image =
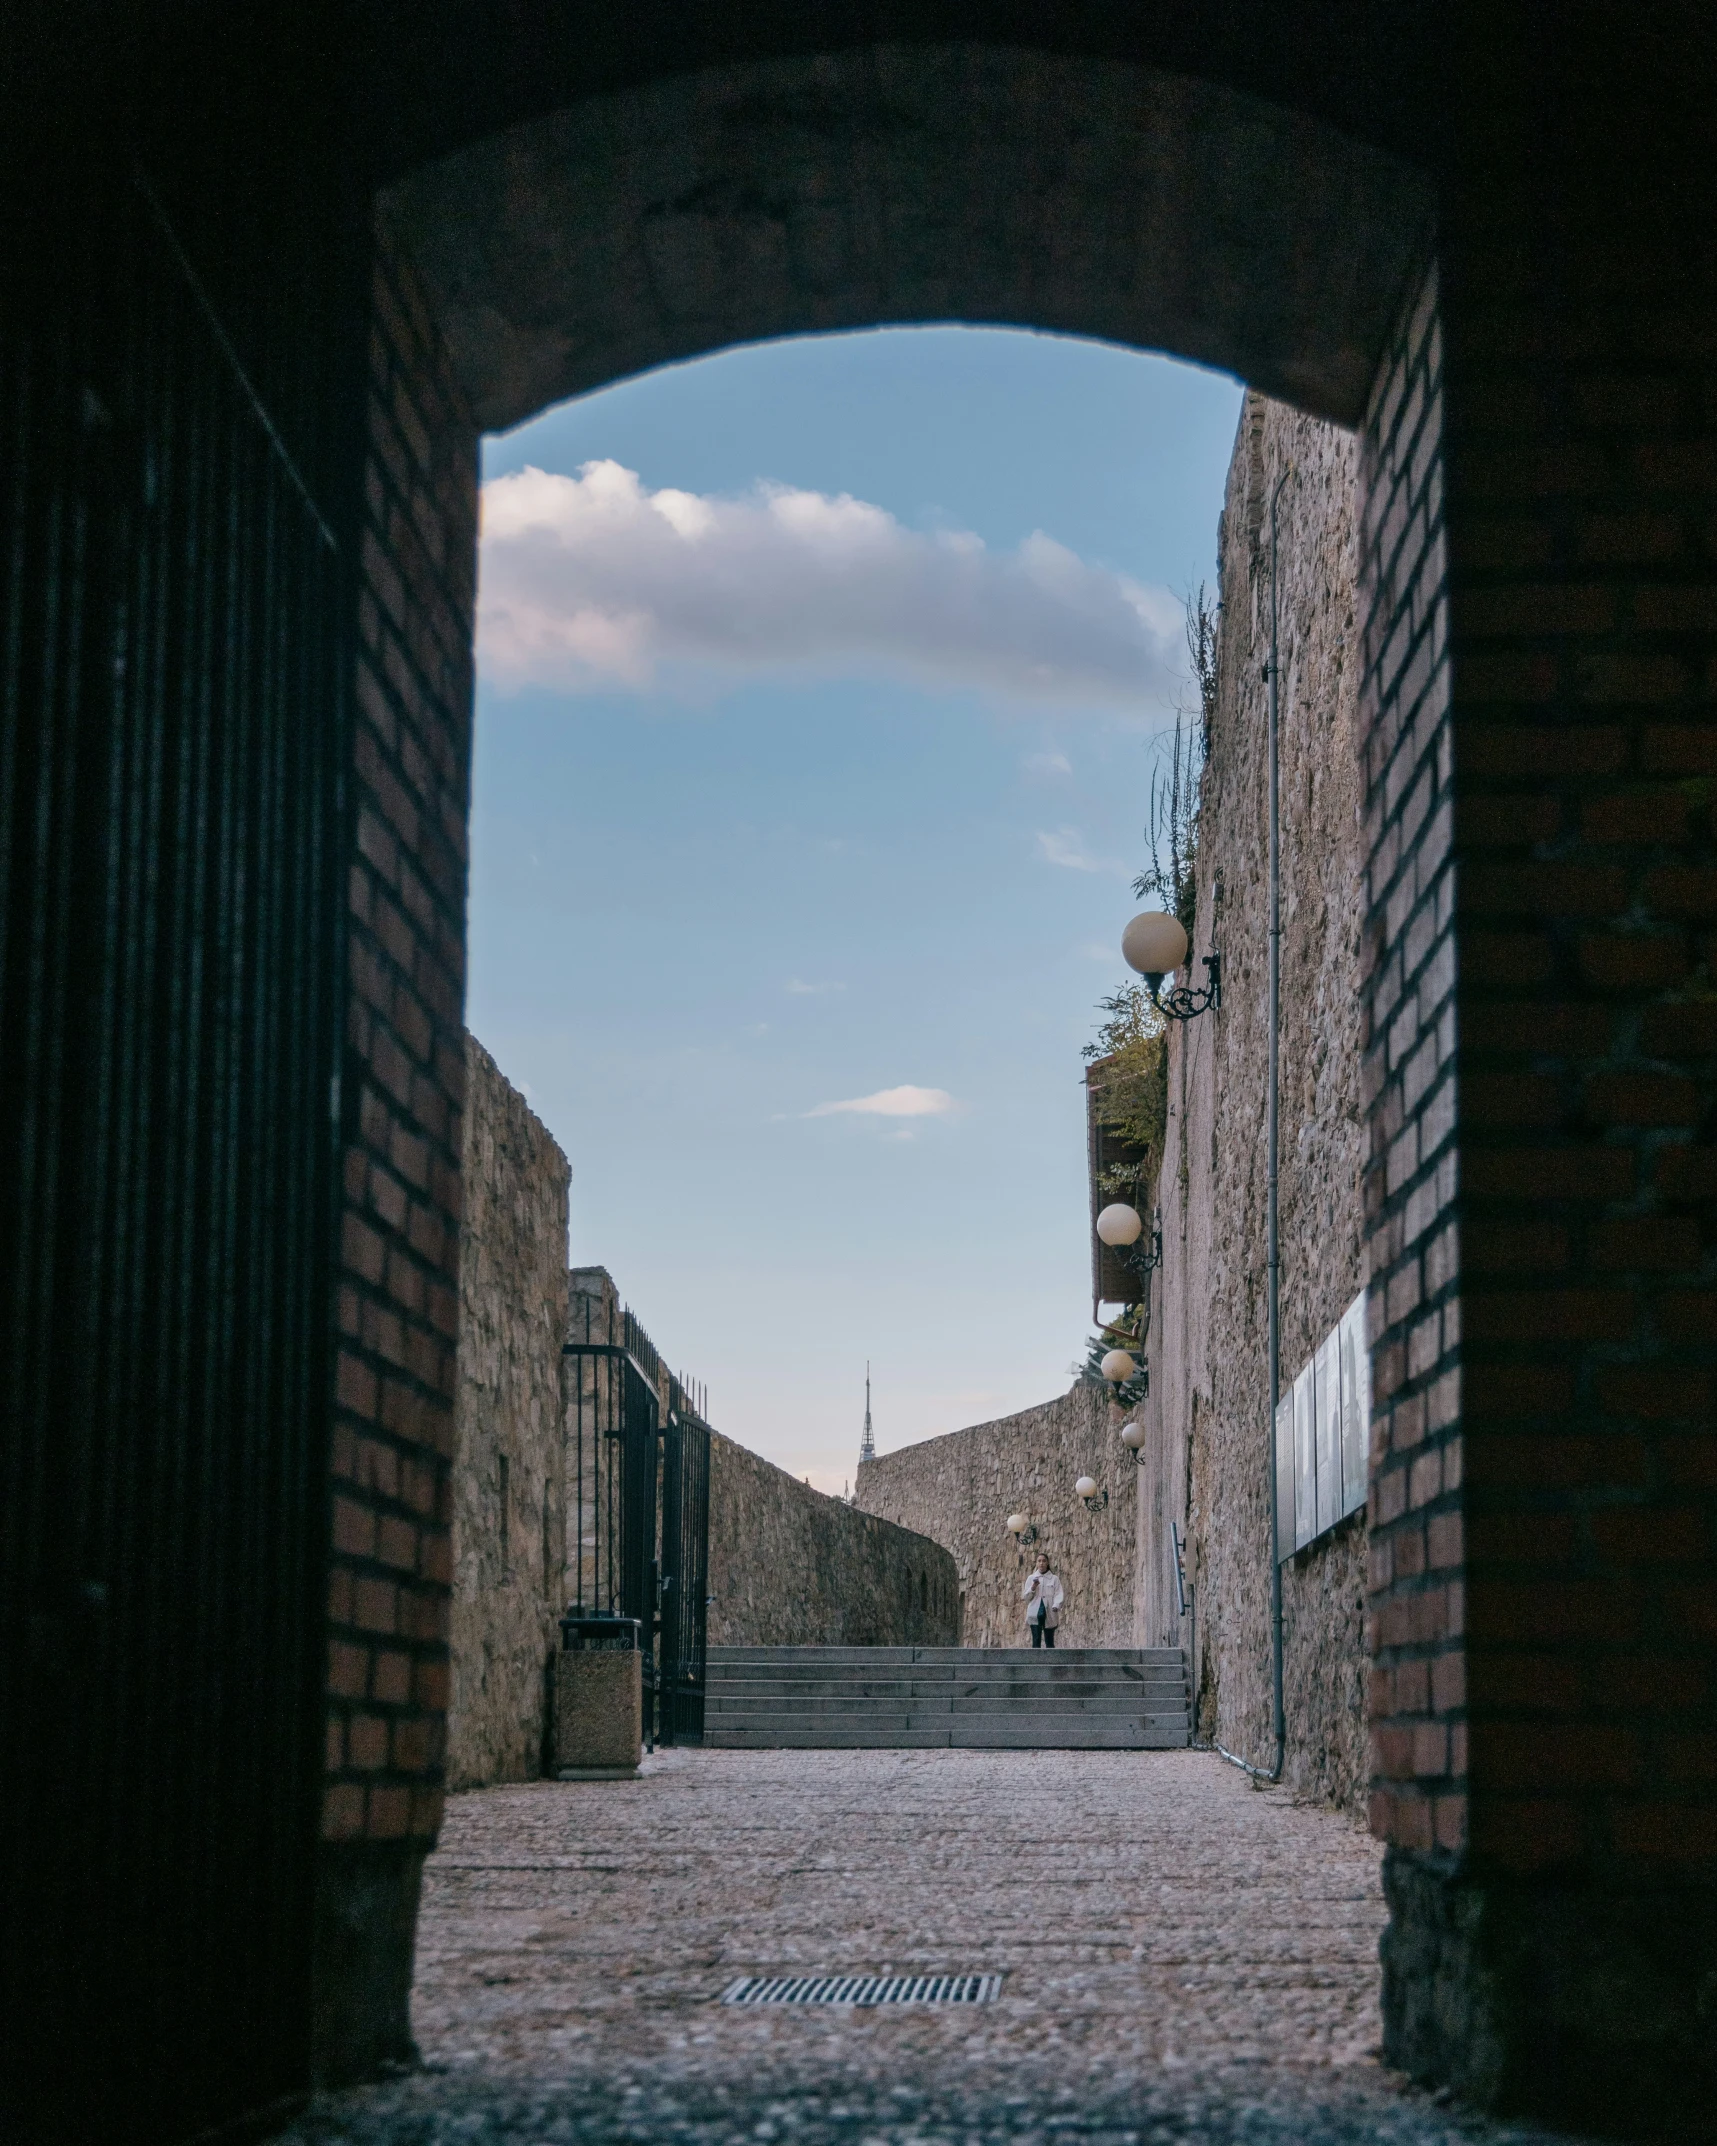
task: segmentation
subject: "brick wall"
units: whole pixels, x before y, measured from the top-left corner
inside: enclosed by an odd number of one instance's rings
[[[1374,1399],[1370,1525],[1372,1827],[1403,1849],[1459,1851],[1466,1832],[1458,1267],[1456,1228],[1453,810],[1441,431],[1442,347],[1435,278],[1426,278],[1405,309],[1370,406],[1361,442],[1361,512],[1358,536],[1367,934],[1364,1010],[1365,1089],[1370,1123],[1365,1196]]]
[[[1452,1256],[1431,1236],[1390,1370],[1393,1434],[1376,1493],[1395,1561],[1379,1575],[1381,1733],[1393,1927],[1386,1957],[1386,2022],[1394,2061],[1501,2102],[1529,2100],[1584,2121],[1689,2122],[1714,2080],[1707,2007],[1717,1980],[1717,1487],[1711,1379],[1717,1344],[1714,992],[1717,603],[1712,514],[1717,474],[1709,163],[1702,123],[1660,83],[1644,107],[1619,50],[1599,82],[1519,49],[1486,54],[1534,85],[1529,108],[1485,113],[1487,184],[1449,194],[1444,245],[1460,1094],[1460,1333],[1450,1333]],[[1419,1336],[1441,1291],[1440,1353]]]
[[[1067,1592],[1059,1637],[1063,1646],[1134,1646],[1134,1515],[1139,1470],[1117,1436],[1121,1418],[1102,1389],[1081,1382],[1064,1395],[1035,1408],[895,1450],[859,1467],[855,1503],[945,1545],[958,1567],[960,1644],[974,1648],[1027,1644],[1020,1589],[1039,1548],[1047,1548]],[[1107,1504],[1088,1510],[1073,1491],[1080,1475],[1091,1474],[1107,1494]],[[1023,1510],[1038,1530],[1038,1541],[1023,1547],[1005,1529],[1007,1516]]]
[[[440,1821],[451,1574],[449,1470],[453,1447],[463,1056],[464,923],[476,516],[476,438],[410,266],[377,234],[358,624],[355,739],[350,785],[349,1033],[340,1101],[345,1131],[329,1583],[326,1745],[317,1999],[320,2072],[335,2079],[410,2050],[405,2014],[417,1869]]]
[[[1362,429],[1358,536],[1365,812],[1365,1213],[1374,1371],[1370,1600],[1375,1823],[1389,1844],[1385,2019],[1391,2061],[1489,2100],[1545,2100],[1550,2078],[1582,2113],[1639,2113],[1642,2083],[1662,2096],[1714,2072],[1701,2010],[1717,1970],[1717,1623],[1710,1378],[1717,1356],[1712,935],[1717,916],[1710,697],[1717,675],[1712,519],[1717,490],[1707,124],[1649,53],[1610,63],[1632,31],[1610,10],[1599,71],[1575,82],[1576,42],[1544,38],[1538,10],[1469,10],[1454,21],[1452,156],[1483,183],[1444,189],[1438,279],[1408,293]],[[409,277],[382,275],[355,804],[354,987],[329,1732],[327,1898],[373,1901],[329,1928],[354,1956],[373,1941],[409,1964],[409,1874],[434,1822],[446,1600],[445,1482],[457,1187],[457,1032],[474,441]],[[1095,285],[1063,321],[1090,328]],[[399,1872],[367,1896],[356,1873]]]

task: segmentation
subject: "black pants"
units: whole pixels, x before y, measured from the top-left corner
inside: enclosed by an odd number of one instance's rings
[[[1056,1637],[1055,1628],[1033,1618],[1029,1625],[1032,1647],[1035,1649],[1042,1645],[1054,1650]]]

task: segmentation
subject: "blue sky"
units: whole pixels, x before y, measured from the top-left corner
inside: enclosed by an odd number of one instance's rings
[[[827,1490],[851,1477],[869,1358],[883,1450],[1041,1401],[1066,1387],[1089,1323],[1080,1048],[1122,970],[1117,947],[1139,858],[1153,748],[1180,690],[1179,596],[1214,573],[1216,519],[1239,406],[1238,384],[1170,361],[1059,338],[952,328],[810,338],[723,353],[581,398],[487,445],[472,859],[469,1021],[572,1162],[572,1258],[605,1264],[670,1360],[707,1383],[716,1426]]]

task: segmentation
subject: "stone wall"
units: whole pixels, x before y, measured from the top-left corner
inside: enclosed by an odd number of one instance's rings
[[[977,1647],[1015,1646],[1027,1643],[1020,1589],[1038,1547],[1047,1548],[1066,1589],[1060,1643],[1075,1646],[1136,1645],[1134,1591],[1135,1508],[1140,1471],[1116,1435],[1120,1419],[1103,1391],[1082,1383],[1052,1402],[892,1452],[860,1465],[855,1493],[858,1505],[948,1546],[958,1569],[961,1644]],[[1090,1474],[1107,1494],[1107,1501],[1087,1509],[1072,1488],[1080,1474]],[[1006,1530],[1005,1520],[1022,1510],[1038,1533],[1036,1542],[1022,1547]]]
[[[533,1778],[542,1770],[549,1664],[557,1645],[565,1557],[561,1350],[566,1328],[569,1164],[552,1138],[476,1039],[466,1037],[465,1206],[460,1253],[460,1323],[453,1502],[452,1678],[446,1778],[451,1789]]]
[[[1365,1282],[1362,1193],[1367,1147],[1362,1072],[1361,940],[1365,879],[1358,699],[1354,436],[1250,394],[1242,412],[1221,525],[1219,685],[1203,793],[1194,956],[1223,955],[1222,1009],[1171,1030],[1168,1131],[1159,1188],[1165,1257],[1153,1280],[1139,1548],[1141,1632],[1146,1642],[1194,1647],[1199,1731],[1264,1766],[1273,1756],[1270,1613],[1273,1529],[1269,1498],[1272,1398],[1267,1391],[1266,1184],[1268,840],[1267,690],[1271,584],[1269,501],[1278,483],[1281,894],[1280,1131],[1280,1366],[1284,1390]],[[1359,1512],[1295,1556],[1283,1570],[1288,1782],[1357,1812],[1369,1786],[1365,1706],[1366,1517]],[[1179,1618],[1164,1514],[1185,1515],[1193,1617]]]
[[[953,1556],[933,1540],[814,1490],[718,1433],[711,1450],[708,1642],[712,1645],[957,1645],[959,1581]]]

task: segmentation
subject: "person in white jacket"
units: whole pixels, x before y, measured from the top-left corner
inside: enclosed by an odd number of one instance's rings
[[[1055,1633],[1064,1594],[1061,1581],[1051,1568],[1048,1552],[1039,1551],[1034,1569],[1028,1576],[1022,1591],[1033,1648],[1055,1646]]]

